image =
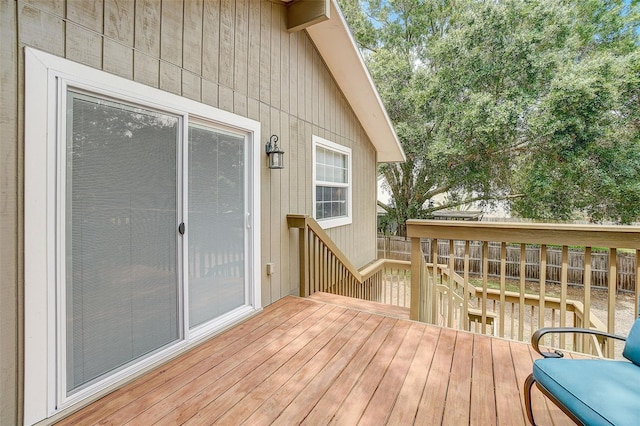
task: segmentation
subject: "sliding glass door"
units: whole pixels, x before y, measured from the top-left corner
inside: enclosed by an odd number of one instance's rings
[[[181,125],[179,117],[71,91],[67,99],[67,123],[65,208],[64,228],[65,232],[66,308],[66,390],[69,394],[118,369],[179,339],[179,309],[180,295],[177,252],[178,190],[177,156]]]
[[[260,257],[260,175],[263,153],[258,121],[26,47],[25,51],[24,236],[24,423],[35,424],[125,381],[197,344],[221,330],[247,318],[261,308]]]
[[[246,207],[246,140],[245,136],[201,125],[189,125],[189,202],[188,215],[189,237],[188,257],[189,267],[189,326],[193,328],[201,325],[245,304],[247,290],[245,269],[246,259],[245,217]]]
[[[84,93],[69,91],[67,101],[67,142],[64,162],[65,202],[64,228],[65,272],[66,394],[71,394],[183,338],[187,333],[182,324],[192,329],[205,325],[230,312],[247,304],[247,241],[245,221],[247,209],[247,136],[210,125],[189,123],[186,144],[182,135],[183,117],[114,101]],[[182,178],[180,151],[188,150],[187,173]],[[183,279],[182,251],[186,249],[187,273]],[[182,249],[183,233],[187,233],[188,247]],[[179,212],[185,197],[188,201],[186,212]],[[186,297],[186,317],[180,314]]]

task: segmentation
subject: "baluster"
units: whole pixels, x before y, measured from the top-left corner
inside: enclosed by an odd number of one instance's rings
[[[515,309],[516,305],[513,301],[510,304],[511,313],[510,314],[510,331],[509,338],[512,339],[514,338],[515,315]]]
[[[335,273],[335,268],[337,260],[335,256],[332,253],[330,257],[329,268],[329,277],[330,285],[333,287],[337,287],[337,285]]]
[[[314,235],[314,251],[313,255],[314,261],[314,269],[315,273],[314,282],[314,292],[321,291],[320,288],[320,242],[318,237]]]
[[[535,310],[536,306],[532,304],[531,306],[530,313],[531,311],[531,316],[529,324],[530,324],[529,337],[533,334],[534,330]]]
[[[438,266],[438,240],[433,238],[432,243],[432,250],[433,272],[433,284],[431,287],[431,298],[432,308],[431,312],[432,318],[432,322],[436,325],[438,318],[438,305],[436,304],[437,300],[438,293],[437,289],[439,269]]]
[[[573,334],[573,344],[574,342],[576,352],[583,352],[582,342],[582,338],[580,338],[577,334]],[[578,313],[574,311],[572,317],[573,323],[573,327],[580,328],[584,327],[583,326],[579,318]]]
[[[482,295],[481,320],[482,334],[486,334],[487,331],[486,328],[487,292],[489,262],[488,251],[489,246],[488,241],[484,241],[483,244],[482,256],[483,258]]]
[[[583,280],[584,292],[584,310],[583,323],[586,328],[591,328],[592,322],[590,317],[591,313],[591,278],[592,264],[591,247],[585,247],[584,272]],[[583,339],[584,350],[588,353],[593,353],[594,348],[591,347],[591,340],[588,335],[585,335]]]
[[[610,248],[609,257],[609,271],[608,294],[608,301],[607,324],[608,332],[615,335],[615,310],[617,286],[617,248]],[[614,358],[615,354],[614,342],[612,339],[608,339],[607,350],[608,348],[607,355],[610,358]]]
[[[452,329],[453,325],[453,313],[455,300],[454,299],[454,277],[455,273],[454,268],[455,264],[454,245],[454,240],[450,238],[449,243],[449,278],[448,283],[449,301],[447,322],[447,326]]]
[[[539,319],[538,323],[540,329],[544,327],[545,311],[545,293],[546,277],[547,255],[547,248],[546,244],[542,244],[540,248],[540,264],[539,271],[540,275],[539,290]]]
[[[521,243],[520,248],[520,283],[519,306],[519,311],[518,338],[520,341],[524,341],[524,317],[525,311],[526,273],[526,245]]]
[[[393,285],[393,277],[392,273],[387,275],[385,278],[383,289],[383,296],[382,296],[385,303],[389,303],[390,299],[388,290],[389,290],[389,287]]]
[[[399,276],[395,276],[393,281],[392,284],[392,291],[393,291],[395,287],[395,304],[393,295],[392,294],[390,303],[393,304],[400,306],[400,281]]]
[[[464,254],[464,263],[463,292],[463,307],[462,311],[463,324],[464,330],[469,330],[468,317],[469,293],[467,288],[469,284],[470,253],[470,241],[466,239],[465,243]]]
[[[325,270],[326,266],[326,247],[321,241],[320,245],[319,258],[319,275],[320,291],[331,291],[327,287]]]
[[[506,253],[507,255],[506,246],[506,242],[501,242],[500,267],[500,309],[499,336],[504,337],[505,326],[504,322],[505,318],[505,306],[506,300],[505,296],[506,288]]]
[[[566,327],[566,311],[567,289],[568,263],[568,246],[564,245],[562,247],[561,272],[561,285],[560,308],[560,327]],[[559,342],[560,348],[566,349],[566,344],[565,335],[561,334],[559,337]]]

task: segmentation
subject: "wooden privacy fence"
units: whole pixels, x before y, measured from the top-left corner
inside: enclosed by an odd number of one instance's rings
[[[617,291],[634,293],[636,280],[636,253],[617,252],[617,281]],[[401,237],[377,236],[378,258],[401,260],[409,260],[411,255],[411,241]],[[609,281],[609,251],[591,250],[591,287],[596,288],[607,289]],[[582,286],[584,281],[585,261],[585,248],[568,248],[567,283],[573,286]],[[562,249],[558,247],[547,247],[546,256],[546,282],[560,284],[562,269]],[[527,245],[525,253],[525,280],[537,282],[540,278],[540,249],[538,245]],[[521,252],[519,244],[506,244],[506,280],[520,280],[520,258]],[[469,274],[476,277],[483,275],[482,251],[484,245],[478,241],[471,241],[470,246]],[[500,277],[501,253],[501,242],[488,242],[488,277]],[[455,271],[459,273],[463,271],[465,242],[455,240],[454,247]],[[449,264],[449,242],[441,239],[438,243],[438,264]],[[425,240],[420,243],[427,262],[432,263],[431,240]]]

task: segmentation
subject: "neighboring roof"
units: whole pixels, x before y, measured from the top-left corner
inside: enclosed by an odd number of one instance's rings
[[[342,14],[335,0],[326,0],[330,3],[329,8],[328,19],[316,23],[312,23],[305,28],[316,47],[375,148],[377,152],[378,162],[401,162],[407,159],[383,104],[354,39]]]
[[[432,213],[433,219],[442,220],[464,220],[477,221],[481,220],[483,215],[483,211],[464,211],[444,210],[440,210]]]

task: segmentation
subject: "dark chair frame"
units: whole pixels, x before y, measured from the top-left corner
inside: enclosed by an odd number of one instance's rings
[[[531,343],[534,350],[545,358],[561,358],[565,355],[557,349],[552,352],[543,352],[539,347],[540,339],[545,335],[550,333],[559,334],[573,333],[594,335],[599,337],[617,339],[615,340],[626,341],[626,337],[613,334],[597,330],[581,328],[561,327],[551,327],[547,328],[541,328],[534,333],[531,338]],[[523,389],[528,420],[534,426],[536,425],[533,416],[531,401],[531,392],[534,382],[539,390],[573,420],[576,424],[580,425],[584,424],[578,418],[553,395],[546,389],[537,382],[531,373],[525,381]]]

